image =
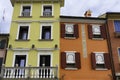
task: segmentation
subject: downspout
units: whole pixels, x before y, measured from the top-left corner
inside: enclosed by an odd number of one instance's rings
[[[111,46],[111,42],[110,37],[108,25],[108,14],[106,17],[106,25],[107,23],[106,27],[107,39],[108,51],[109,49],[110,56],[111,60],[110,58],[111,66],[112,74],[113,78],[112,76],[113,80],[116,80],[115,71],[114,63],[113,58],[112,50]]]

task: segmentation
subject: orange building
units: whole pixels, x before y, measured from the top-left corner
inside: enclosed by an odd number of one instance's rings
[[[86,13],[85,16],[87,17],[83,17],[65,16],[60,16],[61,31],[60,46],[61,55],[60,53],[61,60],[60,65],[61,66],[60,71],[60,76],[61,80],[112,80],[113,76],[112,75],[111,69],[110,58],[108,48],[106,32],[106,21],[104,18],[100,18],[90,17],[92,15]]]

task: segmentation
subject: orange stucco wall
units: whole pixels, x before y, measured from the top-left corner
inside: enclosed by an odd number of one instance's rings
[[[67,39],[61,38],[60,41],[60,47],[61,51],[60,49],[61,52],[68,51],[75,51],[80,52],[81,60],[81,69],[75,70],[68,70],[60,69],[60,76],[61,80],[112,80],[111,75],[111,70],[93,70],[91,66],[91,52],[104,52],[108,53],[107,41],[106,39],[104,40],[94,40],[88,39],[88,35],[87,24],[85,24],[85,29],[86,39],[87,53],[87,57],[84,57],[83,52],[82,39],[81,24],[80,22],[79,25],[79,38],[77,39]]]

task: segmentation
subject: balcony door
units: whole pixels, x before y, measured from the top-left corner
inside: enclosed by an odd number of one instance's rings
[[[40,59],[39,64],[40,67],[50,67],[51,63],[51,56],[49,55],[40,55]]]

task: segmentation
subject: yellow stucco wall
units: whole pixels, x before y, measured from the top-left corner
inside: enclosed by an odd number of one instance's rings
[[[60,33],[59,30],[60,32],[59,24],[60,26],[59,22],[60,6],[60,4],[58,3],[54,3],[53,6],[54,11],[53,11],[54,16],[49,18],[48,16],[48,18],[40,17],[41,15],[42,4],[40,3],[32,3],[32,13],[32,17],[30,18],[23,18],[23,17],[21,18],[19,17],[20,15],[21,4],[19,3],[15,3],[14,8],[14,10],[12,20],[10,33],[9,46],[11,43],[13,49],[14,48],[31,48],[32,44],[36,45],[35,46],[35,48],[54,48],[55,44],[57,44],[59,48],[59,42],[60,38],[59,40]],[[40,41],[37,39],[40,39],[40,25],[45,23],[39,22],[42,21],[48,21],[48,20],[53,22],[49,23],[52,24],[53,30],[53,41]],[[15,40],[17,36],[18,30],[19,23],[20,24],[29,24],[30,26],[30,34],[29,39],[31,40],[27,41],[17,41]],[[40,51],[35,50],[31,50],[29,51],[28,52],[28,61],[27,65],[37,66],[38,60],[38,54],[39,52],[43,53]],[[52,66],[56,66],[57,64],[59,67],[59,50],[58,50],[49,51],[52,53]],[[13,63],[14,53],[14,51],[12,50],[8,50],[7,55],[6,62],[5,66],[7,66],[11,67]],[[15,22],[18,21],[32,21],[29,23],[25,23]],[[27,4],[31,4],[31,3],[25,3]],[[46,2],[45,4],[47,4]]]

